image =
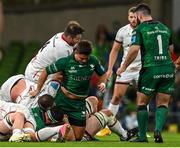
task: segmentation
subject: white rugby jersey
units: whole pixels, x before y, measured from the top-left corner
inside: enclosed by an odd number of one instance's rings
[[[18,80],[23,79],[25,80],[26,87],[16,99],[15,102],[16,103],[26,106],[29,109],[33,107],[36,107],[37,105],[37,103],[39,96],[44,95],[40,93],[37,97],[31,98],[30,94],[29,93],[30,91],[34,91],[36,87],[36,84],[32,85],[32,82],[28,81],[30,80],[25,79],[24,75],[20,74],[18,75],[16,75],[11,77],[6,81],[2,84],[0,91],[0,100],[2,100],[8,102],[12,102],[11,94],[11,90],[14,85],[14,84],[18,82]]]
[[[28,96],[29,91],[33,91],[34,90],[36,85],[31,85],[30,81],[26,80],[24,76],[25,75],[20,74],[18,75],[16,75],[11,77],[6,81],[2,84],[0,92],[1,94],[2,100],[9,102],[12,102],[11,95],[11,90],[15,83],[19,81],[17,80],[24,79],[26,84],[26,88],[24,90],[20,95],[19,97],[21,97],[17,100],[16,100],[18,104],[18,100],[22,98],[22,99],[26,98],[27,94]],[[30,100],[30,97],[29,98]]]
[[[115,40],[116,41],[120,43],[122,43],[123,51],[124,51],[122,61],[121,65],[122,64],[123,64],[128,53],[129,49],[129,48],[131,45],[131,40],[133,28],[129,25],[131,24],[127,24],[127,25],[119,29],[116,35]],[[135,60],[129,65],[127,69],[136,68],[140,69],[141,67],[141,59],[140,50]]]
[[[26,108],[22,105],[9,102],[8,102],[1,100],[0,101],[0,120],[1,120],[9,113],[19,111],[21,110],[22,112],[24,108],[24,112],[27,112]]]
[[[38,54],[32,59],[26,68],[25,75],[28,79],[33,81],[35,80],[32,78],[36,77],[33,75],[37,75],[39,76],[42,71],[42,69],[46,67],[56,61],[61,58],[66,57],[72,53],[73,51],[73,46],[70,46],[63,38],[63,33],[57,33],[57,34],[53,36],[50,40],[45,43],[43,47],[39,50]]]

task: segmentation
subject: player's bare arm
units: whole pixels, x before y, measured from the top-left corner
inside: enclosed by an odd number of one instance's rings
[[[108,68],[107,75],[108,79],[110,76],[111,78],[112,72],[113,67],[118,55],[120,49],[122,44],[116,41],[114,41],[114,43],[110,53],[109,60]]]
[[[99,83],[98,87],[101,92],[104,92],[106,87],[107,78],[107,74],[105,72],[105,74],[99,77],[99,81],[100,85]]]
[[[45,69],[44,68],[38,80],[38,82],[37,87],[35,91],[30,92],[30,95],[33,97],[37,95],[38,95],[42,88],[44,84],[44,83],[47,79],[48,75]]]
[[[172,54],[174,50],[174,45],[172,44],[173,45],[169,45],[169,49]]]
[[[139,45],[132,45],[130,48],[130,49],[126,58],[125,61],[120,68],[119,67],[116,73],[118,74],[116,75],[119,75],[126,70],[126,69],[134,60],[136,58],[139,51],[140,47]]]
[[[177,70],[179,70],[180,68],[180,57],[178,57],[174,63]],[[174,49],[174,45],[173,44],[169,46],[170,52],[173,53]]]

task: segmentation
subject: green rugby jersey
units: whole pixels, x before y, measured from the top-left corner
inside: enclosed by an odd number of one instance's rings
[[[81,64],[77,61],[75,59],[74,54],[64,58],[59,59],[59,60],[47,67],[46,66],[46,71],[48,74],[52,74],[58,72],[58,71],[62,71],[64,75],[64,80],[63,84],[68,91],[81,97],[87,97],[89,90],[90,80],[93,73],[94,72],[95,72],[100,76],[101,76],[106,73],[105,72],[104,68],[100,63],[98,59],[94,56],[90,55],[89,59],[87,64]]]
[[[150,21],[146,21],[142,23],[138,26],[134,30],[132,34],[132,45],[140,45],[141,51],[141,56],[142,66],[144,67],[157,66],[171,64],[172,62],[169,49],[169,45],[172,45],[172,36],[171,32],[168,27],[167,27],[163,24],[157,21],[152,20]]]
[[[55,109],[51,111],[52,110],[45,111],[47,112],[43,111],[40,107],[36,107],[31,109],[31,114],[34,118],[36,122],[36,130],[39,130],[47,126],[56,125],[62,124],[63,122],[63,113],[58,110],[55,107]],[[56,115],[58,113],[61,115]]]

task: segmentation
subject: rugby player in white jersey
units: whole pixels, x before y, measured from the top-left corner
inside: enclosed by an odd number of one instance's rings
[[[11,142],[19,142],[28,137],[27,136],[27,135],[23,133],[23,128],[31,124],[34,124],[34,120],[30,115],[29,111],[25,106],[18,104],[8,102],[1,100],[0,101],[0,141],[4,140],[8,140]]]
[[[66,57],[72,53],[74,45],[80,41],[82,34],[84,31],[84,30],[77,21],[70,21],[67,25],[64,31],[65,32],[58,33],[53,36],[50,40],[45,43],[43,47],[39,50],[38,54],[30,61],[26,68],[25,73],[25,77],[31,81],[35,83],[37,83],[37,81],[43,69],[44,68],[50,65],[54,62],[61,58]],[[47,78],[46,85],[48,82],[52,77],[50,75],[48,80]]]
[[[51,127],[45,126],[39,129],[35,133],[35,131],[39,125],[40,124],[42,124],[41,121],[36,120],[34,112],[30,112],[28,108],[27,107],[23,105],[10,102],[7,102],[0,99],[0,140],[8,140],[11,142],[33,141],[45,141],[54,136],[55,136],[60,140],[65,140],[67,135],[68,134],[70,129],[70,125],[68,123],[62,122],[62,125],[58,125],[54,126],[53,123]],[[43,112],[50,108],[53,108],[51,107],[53,104],[54,100],[52,96],[48,95],[42,95],[42,96],[38,98],[38,104],[40,109],[42,108]],[[49,105],[44,106],[44,102]]]
[[[124,62],[125,58],[127,55],[129,48],[131,44],[131,38],[133,29],[137,26],[137,18],[135,12],[134,14],[135,7],[133,7],[129,9],[128,14],[128,18],[129,24],[119,29],[116,36],[112,49],[110,54],[109,63],[107,74],[110,77],[112,74],[112,70],[117,57],[120,49],[121,49],[121,45],[123,48],[123,52],[124,50],[123,57],[121,65]],[[115,115],[117,114],[119,107],[119,103],[126,92],[127,89],[130,83],[134,80],[138,81],[139,73],[140,68],[141,70],[141,60],[140,51],[137,57],[133,62],[127,69],[126,71],[121,74],[121,76],[117,76],[115,84],[113,96],[109,106],[109,108],[113,113]]]
[[[43,124],[40,122],[34,121],[34,117],[29,115],[29,111],[31,111],[35,108],[41,106],[45,106],[41,104],[46,104],[46,106],[50,106],[54,100],[51,96],[56,95],[59,87],[60,86],[57,81],[51,81],[49,88],[47,93],[51,95],[50,96],[46,95],[41,95],[45,93],[43,91],[40,96],[30,99],[29,91],[34,89],[32,85],[30,85],[28,80],[22,75],[16,75],[11,77],[2,85],[1,90],[1,100],[8,101],[6,102],[1,101],[1,104],[8,115],[9,116],[5,117],[3,122],[0,122],[1,128],[0,128],[3,134],[4,135],[0,135],[0,138],[9,136],[10,132],[3,132],[6,131],[11,131],[11,122],[8,126],[4,121],[8,121],[7,119],[12,118],[9,120],[13,121],[18,118],[21,126],[25,121],[23,120],[28,118],[32,119],[26,123],[26,128],[22,128],[26,133],[30,133],[31,137],[23,133],[21,127],[21,130],[15,130],[15,135],[9,141],[17,141],[17,142],[30,140],[33,141],[44,141],[51,137],[56,139],[60,136],[61,139],[64,138],[71,141],[76,139],[71,131],[68,135],[64,134],[68,132],[68,124],[58,126],[48,127],[43,128],[35,132],[35,128],[37,124]],[[115,118],[111,112],[107,110],[102,110],[101,112],[97,112],[97,106],[98,102],[97,98],[93,96],[89,96],[86,100],[86,114],[87,122],[86,133],[83,141],[88,141],[94,140],[94,135],[107,124],[113,132],[120,136],[121,140],[128,140],[134,135],[131,130],[127,132],[123,135],[119,129],[121,129],[121,125]],[[20,112],[14,112],[17,108],[21,108]],[[23,105],[18,105],[14,104],[15,102]],[[90,128],[90,127],[95,124],[97,125],[92,127],[94,128]],[[57,120],[58,117],[53,117]],[[14,103],[8,103],[8,102],[14,102]],[[13,112],[9,114],[12,110]],[[25,107],[21,106],[24,105]],[[58,115],[53,114],[56,116]]]
[[[109,60],[108,69],[106,75],[110,78],[113,72],[113,70],[112,70],[118,55],[119,51],[119,50],[123,48],[123,57],[121,65],[124,62],[125,58],[127,55],[129,48],[131,44],[131,38],[133,29],[137,26],[137,20],[135,12],[134,14],[135,7],[133,7],[128,10],[128,18],[129,24],[119,29],[116,35],[114,43],[110,53]],[[117,76],[114,88],[113,96],[108,108],[115,116],[117,113],[119,108],[119,104],[123,96],[124,96],[129,85],[132,81],[133,80],[137,81],[139,76],[139,71],[141,67],[141,64],[140,51],[139,54],[132,64],[131,64],[125,72],[120,75],[122,76]],[[102,136],[110,134],[110,132],[108,128],[103,129],[105,130],[99,131],[101,132],[97,134],[100,136]],[[125,132],[126,131],[122,128],[121,130]]]
[[[36,85],[32,85],[32,83],[27,79],[26,79],[24,75],[20,74],[11,77],[3,83],[1,87],[0,92],[1,99],[7,102],[11,102],[20,104],[24,105],[29,109],[30,109],[37,106],[38,95],[37,97],[30,98],[32,97],[30,95],[29,92],[36,89]],[[50,81],[46,87],[46,89],[43,89],[39,95],[40,96],[44,94],[48,94],[52,96],[53,97],[55,97],[56,93],[59,88],[60,85],[58,81],[60,77],[59,75],[58,80],[56,79],[58,78],[53,77],[53,80]]]

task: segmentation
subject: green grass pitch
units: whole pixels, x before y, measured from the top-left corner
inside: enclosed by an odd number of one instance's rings
[[[180,133],[177,134],[173,133],[166,133],[168,132],[162,134],[162,135],[164,138],[164,143],[154,143],[153,139],[153,135],[151,132],[150,135],[152,137],[148,138],[149,142],[150,143],[141,143],[123,142],[119,141],[119,139],[116,135],[112,134],[108,136],[100,138],[99,137],[100,141],[96,142],[67,142],[63,143],[41,142],[32,142],[14,143],[4,142],[0,142],[0,147],[180,147]]]

